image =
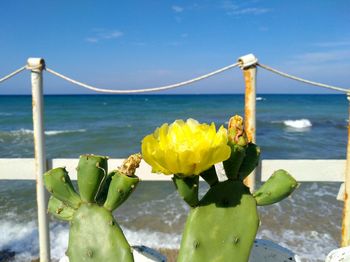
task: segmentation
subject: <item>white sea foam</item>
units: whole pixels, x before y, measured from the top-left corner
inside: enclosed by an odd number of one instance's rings
[[[12,135],[30,135],[28,134],[32,135],[33,134],[33,130],[25,129],[22,128],[18,130],[14,130],[10,132]]]
[[[329,234],[325,233],[319,233],[315,231],[311,231],[307,230],[300,232],[295,231],[290,229],[287,229],[280,233],[273,232],[269,230],[261,230],[256,237],[271,240],[286,248],[290,249],[302,258],[302,261],[314,262],[323,261],[328,253],[333,249],[337,248],[337,243]]]
[[[132,246],[133,245],[145,245],[152,248],[161,248],[176,249],[180,247],[181,236],[180,234],[172,233],[168,233],[158,232],[147,230],[141,230],[135,231],[127,229],[123,229],[124,232],[126,237]]]
[[[256,97],[256,101],[265,101],[266,99],[267,98],[260,97]]]
[[[301,119],[297,120],[287,120],[283,121],[284,125],[297,129],[301,129],[310,128],[312,125],[311,121],[307,119]]]
[[[269,239],[293,251],[306,261],[319,261],[325,258],[326,254],[333,249],[337,247],[336,241],[328,234],[324,234],[313,231],[308,231],[298,232],[288,229],[280,233],[273,232],[269,230],[263,230],[258,233],[258,238]],[[34,221],[26,223],[16,223],[13,221],[6,221],[2,220],[0,224],[0,250],[8,250],[16,253],[15,261],[27,261],[31,259],[37,258],[39,253],[37,225]],[[181,235],[176,233],[170,233],[156,232],[148,230],[138,230],[136,231],[125,228],[123,228],[126,237],[131,245],[145,245],[154,248],[161,248],[178,249],[180,245]],[[64,256],[68,243],[68,224],[51,223],[50,231],[51,255],[53,259],[58,259]]]
[[[24,258],[28,259],[28,257],[33,258],[38,255],[37,232],[37,227],[34,222],[34,221],[24,224],[19,223],[15,223],[11,221],[6,221],[2,220],[0,224],[0,232],[2,232],[0,235],[0,250],[8,250],[16,252],[17,256],[16,257],[16,261],[20,261]]]
[[[69,133],[77,133],[86,132],[86,129],[78,129],[74,130],[57,130],[45,131],[45,134],[49,136],[54,135]]]
[[[51,130],[45,131],[45,135],[50,136],[58,135],[60,134],[73,133],[77,133],[86,132],[86,129],[77,129],[75,130]],[[20,130],[16,130],[9,132],[13,135],[31,135],[33,134],[33,130],[27,129],[18,129]]]
[[[16,223],[15,220],[0,220],[0,250],[8,250],[16,253],[15,261],[28,261],[28,259],[33,259],[38,257],[39,250],[37,225],[35,221],[33,221],[26,223]],[[136,231],[125,228],[123,228],[126,237],[131,245],[145,245],[152,248],[163,248],[176,249],[180,247],[181,234],[171,233],[156,232],[148,230],[140,230]],[[50,231],[51,255],[53,259],[58,259],[64,256],[66,250],[68,245],[68,237],[69,233],[68,224],[52,223],[51,222]]]

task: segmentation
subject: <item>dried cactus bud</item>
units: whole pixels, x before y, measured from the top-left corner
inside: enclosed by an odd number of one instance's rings
[[[241,116],[237,115],[236,115],[232,117],[231,117],[228,124],[228,138],[229,142],[233,144],[237,144],[241,146],[243,146],[247,145],[249,141],[248,140],[247,136],[244,130],[243,118]]]
[[[142,158],[140,153],[136,153],[138,154],[134,154],[128,157],[118,169],[121,173],[126,175],[128,176],[132,176],[134,175],[136,170],[139,166]]]

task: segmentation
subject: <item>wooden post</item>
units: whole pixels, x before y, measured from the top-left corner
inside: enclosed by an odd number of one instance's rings
[[[43,86],[42,71],[45,67],[45,61],[41,58],[28,58],[27,66],[31,71],[32,97],[33,129],[34,135],[35,170],[36,178],[36,186],[38,218],[39,241],[40,253],[40,262],[50,262],[50,243],[48,222],[48,218],[46,210],[46,206],[47,202],[46,198],[46,194],[43,181],[43,175],[47,168],[45,146],[45,139],[43,119],[44,104],[43,97]]]
[[[238,61],[243,72],[245,84],[245,97],[244,120],[245,125],[244,127],[249,141],[255,143],[256,141],[256,75],[257,71],[256,67],[257,59],[252,53],[246,56],[240,57]],[[249,187],[251,192],[254,192],[255,188],[256,171],[255,170],[244,180],[245,184]]]
[[[345,178],[345,182],[344,203],[343,214],[342,227],[342,232],[341,247],[345,247],[350,245],[350,202],[349,198],[350,192],[350,93],[348,93],[347,96],[349,111],[348,133],[347,155],[346,163]]]

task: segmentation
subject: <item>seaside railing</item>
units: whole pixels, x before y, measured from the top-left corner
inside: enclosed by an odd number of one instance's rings
[[[31,70],[32,99],[34,150],[35,159],[0,159],[0,179],[36,179],[36,186],[40,255],[40,261],[50,261],[50,246],[47,214],[46,209],[47,200],[43,182],[43,173],[49,168],[65,165],[74,178],[76,164],[76,160],[70,159],[46,159],[43,114],[43,71],[47,72],[79,86],[98,92],[116,94],[126,94],[162,91],[187,85],[213,76],[238,66],[242,69],[245,83],[245,129],[250,140],[256,142],[256,88],[257,66],[281,76],[312,85],[345,93],[350,104],[350,89],[333,86],[311,81],[285,73],[265,65],[259,63],[257,58],[252,53],[239,58],[237,62],[207,74],[185,81],[169,85],[151,88],[127,90],[101,89],[75,80],[46,67],[44,58],[29,58],[26,65],[0,79],[0,84],[25,70]],[[348,197],[350,193],[350,120],[348,126],[348,139],[346,160],[262,160],[257,169],[247,178],[246,182],[253,192],[257,176],[263,181],[275,170],[283,167],[293,174],[298,181],[321,181],[344,182],[343,191],[340,197],[344,202],[342,226],[341,246],[350,246],[350,201]],[[141,179],[146,180],[154,179],[156,177],[144,176],[152,171],[147,164],[143,163],[137,172]],[[157,176],[158,180],[167,180],[165,176]],[[350,105],[349,107],[349,121],[350,119]],[[123,160],[116,159],[117,163]]]

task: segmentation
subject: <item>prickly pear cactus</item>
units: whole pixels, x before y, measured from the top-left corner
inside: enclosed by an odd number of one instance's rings
[[[142,144],[142,151],[143,157],[152,167],[154,172],[161,172],[165,174],[173,174],[173,181],[179,194],[191,208],[185,226],[178,259],[179,262],[231,261],[244,262],[248,261],[250,253],[259,225],[259,217],[257,211],[257,205],[268,205],[279,201],[288,196],[297,187],[297,183],[285,170],[277,170],[261,188],[252,195],[243,181],[258,165],[260,153],[259,147],[249,142],[243,128],[243,119],[239,116],[235,116],[230,119],[228,129],[223,136],[221,127],[217,133],[213,135],[213,124],[209,127],[204,124],[195,123],[191,120],[185,123],[176,121],[170,126],[163,126],[155,131],[152,135],[145,137]],[[208,191],[199,201],[198,197],[199,175],[211,186]],[[214,164],[222,161],[228,180],[220,182],[217,176]],[[199,165],[203,169],[198,169]]]
[[[184,230],[178,261],[238,261],[242,262],[248,261],[250,253],[259,225],[259,217],[257,211],[257,205],[271,204],[281,200],[292,192],[298,184],[285,170],[276,171],[266,183],[253,195],[243,182],[244,178],[250,174],[258,164],[260,153],[259,147],[252,143],[248,143],[247,137],[243,129],[243,121],[241,117],[235,116],[229,120],[228,135],[228,144],[231,148],[231,156],[222,163],[228,180],[222,182],[218,181],[214,167],[200,174],[209,184],[210,188],[203,198],[195,204],[190,201],[191,209]],[[174,181],[181,196],[187,185],[181,182],[181,177],[175,176]],[[198,189],[198,177],[194,186]],[[198,198],[194,193],[193,198]]]
[[[56,168],[49,171],[44,175],[44,182],[47,189],[51,194],[48,206],[48,211],[58,219],[65,220],[70,222],[69,240],[67,255],[71,262],[80,261],[103,262],[114,261],[124,261],[129,262],[134,261],[131,249],[121,229],[112,214],[112,212],[125,201],[134,190],[139,181],[138,177],[134,175],[136,169],[139,165],[141,157],[138,153],[129,157],[118,170],[107,173],[107,157],[94,155],[84,155],[80,157],[79,163],[77,168],[79,195],[75,190],[68,174],[65,168]]]

